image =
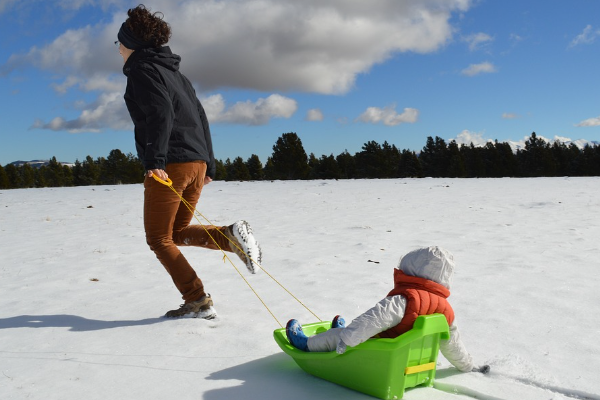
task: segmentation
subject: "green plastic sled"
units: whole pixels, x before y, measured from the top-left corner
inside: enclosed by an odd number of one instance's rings
[[[275,340],[282,350],[293,358],[296,363],[306,372],[315,376],[381,399],[402,399],[405,389],[421,385],[432,386],[435,378],[437,356],[439,351],[439,339],[449,339],[449,328],[445,317],[441,313],[425,316],[419,316],[414,323],[413,329],[394,339],[371,339],[354,347],[348,347],[345,353],[340,355],[335,352],[304,352],[292,346],[289,342],[284,328],[275,330],[274,335]],[[329,321],[303,325],[303,331],[309,336],[325,331],[331,327]]]

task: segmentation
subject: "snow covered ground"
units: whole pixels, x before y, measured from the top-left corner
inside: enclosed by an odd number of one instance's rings
[[[383,297],[392,287],[392,271],[401,255],[420,246],[439,245],[453,252],[457,265],[451,299],[465,344],[479,364],[491,364],[491,374],[460,374],[440,355],[436,387],[407,390],[404,399],[600,399],[600,178],[554,178],[550,179],[446,179],[255,182],[215,182],[205,188],[198,210],[215,224],[227,225],[241,218],[249,220],[264,250],[263,267],[324,321],[339,313],[349,321]],[[211,321],[192,319],[167,320],[159,317],[180,304],[180,297],[163,268],[145,244],[142,222],[142,185],[0,191],[0,398],[5,399],[162,399],[369,399],[370,397],[308,375],[278,348],[271,335],[279,325],[229,263],[224,263],[219,252],[193,248],[183,248],[213,297],[219,318]],[[231,258],[282,324],[293,318],[312,323],[316,319],[263,272],[250,276],[239,260]]]

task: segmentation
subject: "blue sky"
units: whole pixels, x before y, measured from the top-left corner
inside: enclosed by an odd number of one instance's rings
[[[170,48],[182,57],[181,70],[191,79],[208,114],[217,159],[257,156],[265,163],[278,137],[287,132],[297,132],[308,154],[323,155],[358,152],[366,141],[388,142],[402,149],[421,150],[428,136],[481,145],[492,139],[518,146],[533,132],[549,140],[573,141],[580,145],[600,141],[600,17],[599,0],[504,0],[302,0],[159,0],[145,3],[153,11],[162,11],[173,30]],[[0,111],[0,165],[19,160],[47,159],[53,156],[64,162],[107,156],[112,148],[135,153],[132,126],[123,101],[125,78],[121,71],[123,61],[113,43],[128,8],[139,4],[117,0],[0,0],[0,90],[3,96]]]

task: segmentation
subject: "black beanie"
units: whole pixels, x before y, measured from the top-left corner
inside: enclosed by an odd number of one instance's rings
[[[118,33],[118,41],[123,44],[127,48],[131,50],[140,50],[146,48],[154,47],[154,43],[152,42],[142,40],[136,37],[132,31],[128,27],[125,22],[123,23]]]

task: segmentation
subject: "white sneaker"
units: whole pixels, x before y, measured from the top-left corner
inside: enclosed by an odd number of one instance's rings
[[[243,261],[250,272],[254,274],[260,269],[260,264],[262,261],[262,251],[260,246],[253,234],[252,229],[247,221],[243,220],[240,220],[229,226],[226,232],[227,237],[231,240],[230,246],[235,254]]]

